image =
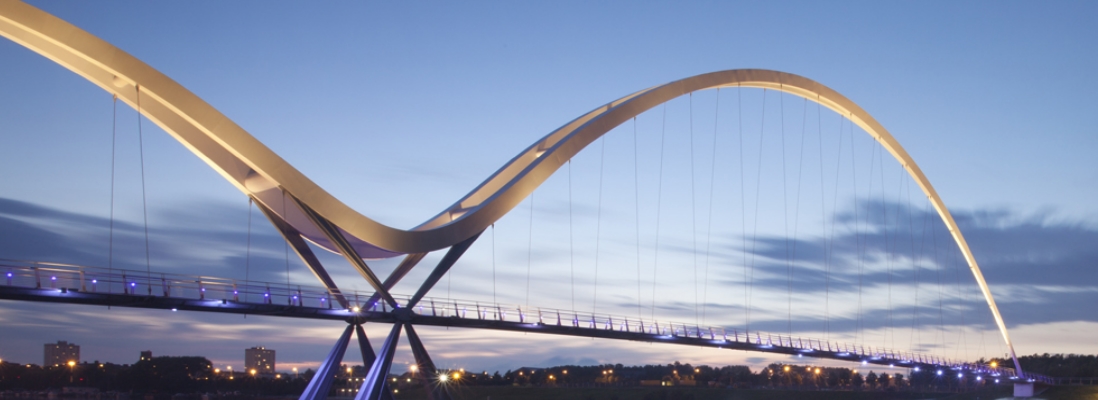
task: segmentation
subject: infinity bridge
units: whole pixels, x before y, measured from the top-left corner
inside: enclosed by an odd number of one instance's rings
[[[363,215],[329,194],[221,113],[176,82],[122,50],[66,22],[19,1],[0,2],[0,34],[84,77],[162,128],[253,201],[322,286],[294,285],[153,272],[26,261],[0,261],[6,282],[0,289],[2,299],[343,320],[349,323],[300,400],[324,400],[353,334],[357,333],[364,363],[370,367],[357,399],[389,398],[386,383],[398,339],[405,332],[418,368],[429,378],[438,371],[412,325],[456,327],[667,343],[831,359],[938,373],[1011,378],[1021,382],[1051,382],[1049,378],[1023,373],[1002,318],[977,262],[950,211],[913,159],[882,125],[850,99],[815,81],[785,72],[753,69],[731,70],[699,75],[638,91],[591,110],[539,139],[454,204],[410,230],[389,227]],[[855,259],[832,261],[836,224],[821,216],[821,236],[826,237],[826,261],[811,271],[825,277],[826,296],[831,296],[832,269],[843,263],[857,266],[858,330],[862,329],[863,271],[875,258],[867,254],[871,229],[869,211],[858,209],[859,183],[870,186],[862,195],[872,194],[878,172],[883,196],[885,152],[899,164],[898,172],[913,185],[897,184],[896,194],[918,192],[927,199],[929,213],[940,219],[978,287],[1016,368],[993,367],[926,354],[792,335],[793,285],[804,149],[809,103],[816,105],[818,120],[825,108],[840,118],[832,209],[836,214],[844,143],[850,144]],[[633,175],[637,278],[636,317],[575,309],[575,267],[571,309],[518,306],[426,296],[488,228],[492,230],[494,256],[495,224],[526,200],[530,205],[529,255],[533,247],[533,193],[567,166],[570,253],[573,242],[571,161],[593,143],[600,142],[598,205],[595,228],[595,288],[597,293],[606,135],[628,121],[633,121]],[[788,208],[785,96],[804,103],[792,233],[788,209],[778,213],[785,225],[784,254],[771,257],[787,270],[789,332],[783,335],[723,325],[710,327],[698,321],[699,295],[699,259],[695,179],[694,94],[712,90],[717,92],[714,120],[719,118],[721,89],[740,93],[745,89],[762,89],[763,100],[753,232],[746,228],[742,104],[737,96],[740,143],[740,206],[746,318],[749,322],[758,230],[767,92],[778,93],[781,122],[781,200],[773,202]],[[656,318],[657,260],[653,260],[651,318],[642,318],[640,184],[636,136],[638,115],[663,107],[655,209],[655,258],[659,257],[667,104],[682,97],[688,101],[690,164],[690,210],[694,280],[694,324]],[[893,321],[892,284],[895,258],[908,259],[916,294],[911,313],[913,331],[919,316],[919,270],[934,271],[941,287],[940,270],[919,263],[942,264],[934,257],[918,257],[913,233],[908,233],[910,255],[877,257],[888,271],[888,322]],[[314,252],[313,246],[341,255],[374,290],[362,293],[341,290]],[[446,252],[411,296],[397,295],[391,290],[430,253],[441,250]],[[874,145],[867,165],[856,166],[854,127],[866,133]],[[365,336],[362,323],[392,324],[391,331],[376,352]],[[710,236],[717,161],[717,126],[714,121],[709,197]],[[382,280],[365,261],[398,257],[401,262]],[[824,167],[822,121],[820,126],[820,214],[827,212]],[[446,386],[422,380],[432,399],[450,398]],[[884,230],[884,253],[900,253],[899,238]],[[944,303],[940,288],[937,303],[940,322]],[[868,167],[869,179],[858,180],[857,171]],[[901,213],[897,205],[891,220],[899,226]],[[707,285],[709,251],[707,238],[705,256]],[[883,207],[883,221],[889,221],[889,207]],[[850,142],[844,142],[844,127],[849,128]],[[527,286],[533,257],[528,255]]]

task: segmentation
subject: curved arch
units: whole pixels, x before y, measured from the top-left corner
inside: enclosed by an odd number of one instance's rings
[[[360,214],[329,194],[228,118],[181,85],[136,58],[97,37],[43,11],[19,1],[0,1],[0,34],[69,69],[136,108],[140,96],[140,112],[178,140],[240,190],[264,203],[272,210],[288,210],[282,217],[313,242],[330,249],[334,247],[298,208],[282,206],[289,194],[340,228],[363,257],[382,258],[411,253],[421,253],[446,248],[479,233],[518,204],[575,154],[613,128],[652,107],[693,91],[725,87],[768,88],[799,96],[820,104],[851,120],[885,147],[919,185],[945,223],[979,285],[1021,375],[1008,332],[972,252],[943,201],[911,157],[885,128],[859,106],[830,88],[806,78],[777,71],[749,69],[722,71],[699,75],[642,90],[592,110],[535,142],[452,206],[410,231],[389,227]]]

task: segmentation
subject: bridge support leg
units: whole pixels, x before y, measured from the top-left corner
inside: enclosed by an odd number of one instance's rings
[[[350,324],[345,330],[335,345],[330,352],[327,358],[323,361],[305,390],[299,398],[299,400],[325,400],[329,392],[333,378],[339,367],[349,342],[354,326]]]
[[[371,366],[362,386],[355,399],[358,400],[383,400],[383,394],[386,390],[386,380],[388,376],[396,346],[401,332],[402,323],[396,323],[380,349],[378,355]]]
[[[1034,392],[1034,386],[1035,386],[1033,382],[1019,382],[1014,384],[1014,397],[1033,397],[1035,393]]]
[[[281,217],[261,202],[255,200],[255,203],[268,219],[279,231],[283,238],[295,252],[303,262],[318,279],[328,290],[330,296],[334,296],[341,306],[346,309],[351,307],[350,303],[345,298],[301,235],[299,231],[294,228]],[[288,201],[283,197],[282,202]]]
[[[452,246],[436,266],[435,268],[413,296],[407,303],[406,307],[413,308],[446,273],[483,232],[481,231],[469,238]]]
[[[372,366],[376,360],[376,356],[361,324],[355,325],[355,329],[363,361],[365,366]],[[381,395],[383,400],[392,400],[392,393],[386,390],[383,390]]]
[[[422,374],[423,384],[429,399],[434,400],[450,400],[451,398],[447,385],[441,384],[434,384],[433,380],[437,379],[437,370],[418,335],[410,323],[404,322],[407,333],[407,337],[417,364]]]

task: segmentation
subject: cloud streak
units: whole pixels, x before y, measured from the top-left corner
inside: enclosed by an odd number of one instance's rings
[[[922,209],[886,202],[865,202],[858,221],[848,209],[831,217],[836,235],[789,238],[765,234],[754,239],[730,236],[715,240],[711,254],[713,294],[705,305],[710,322],[742,328],[748,311],[752,312],[751,331],[795,332],[817,337],[828,335],[855,340],[878,337],[897,345],[930,350],[942,348],[959,332],[992,331],[984,301],[935,214]],[[280,347],[280,358],[302,366],[324,354],[340,328],[293,320],[137,310],[93,310],[81,307],[71,309],[50,304],[6,303],[0,311],[6,341],[27,349],[37,349],[44,340],[62,340],[77,333],[92,356],[115,361],[135,345],[157,348],[168,354],[186,354],[190,346],[202,346],[216,362],[231,363],[245,343]],[[1002,210],[955,213],[1011,327],[1032,327],[1044,324],[1098,323],[1098,316],[1075,304],[1098,304],[1094,264],[1098,266],[1098,230],[1088,225],[1057,220],[1048,214],[1025,216]],[[280,237],[260,218],[247,228],[247,215],[237,206],[209,202],[190,207],[199,211],[172,211],[154,216],[158,224],[150,227],[150,251],[155,271],[243,278],[240,268],[249,264],[249,279],[276,282],[286,280],[286,262],[291,263],[291,283],[316,284],[294,256],[288,260]],[[0,253],[6,258],[105,265],[110,221],[101,217],[72,213],[0,198]],[[424,339],[436,343],[439,360],[491,370],[513,368],[518,357],[543,360],[533,365],[569,363],[625,362],[668,350],[660,348],[638,352],[626,342],[601,345],[598,357],[590,357],[590,344],[563,338],[528,338],[553,351],[531,353],[527,344],[511,344],[511,333],[423,330]],[[144,226],[126,221],[114,221],[115,267],[144,270]],[[680,321],[691,321],[695,310],[692,296],[675,295],[656,302],[659,315],[681,315]],[[618,310],[636,310],[637,302],[627,290],[601,293],[599,304]],[[510,297],[523,295],[516,283],[526,278],[522,270],[499,271]],[[454,293],[485,297],[483,281],[455,280]],[[532,255],[521,249],[501,250],[501,258],[521,265]],[[753,293],[747,304],[743,300],[745,254],[755,261],[746,284]],[[547,281],[537,285],[548,293],[567,293],[567,284]],[[537,259],[565,263],[567,255],[537,250]],[[789,311],[794,321],[786,319],[787,293],[792,293],[798,307]],[[693,248],[672,245],[664,248],[673,253],[692,254]],[[123,343],[113,339],[136,334],[149,339]],[[385,330],[370,328],[372,339],[380,341]],[[469,272],[486,273],[486,265],[471,265]],[[603,276],[604,284],[629,277]],[[549,275],[568,280],[565,272],[553,271]],[[26,350],[23,356],[37,358],[36,350]],[[322,252],[325,262],[339,258]],[[588,277],[579,277],[580,284],[590,284]],[[334,274],[350,274],[335,267]],[[74,326],[61,333],[59,326]]]

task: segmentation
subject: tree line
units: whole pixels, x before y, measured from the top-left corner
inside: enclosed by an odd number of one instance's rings
[[[1077,354],[1053,354],[1046,353],[1018,357],[1024,371],[1053,377],[1068,378],[1098,378],[1098,356]],[[992,360],[1005,367],[1013,367],[1013,360],[1006,358],[997,358]]]

